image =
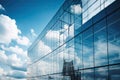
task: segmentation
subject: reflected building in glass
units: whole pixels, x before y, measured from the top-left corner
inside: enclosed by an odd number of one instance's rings
[[[29,46],[28,53],[28,57],[29,55],[31,61],[29,62],[28,69],[28,80],[120,80],[120,0],[65,0],[65,1],[58,11],[38,37],[30,47]]]

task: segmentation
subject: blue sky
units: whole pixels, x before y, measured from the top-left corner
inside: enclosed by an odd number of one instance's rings
[[[30,45],[43,29],[54,15],[57,11],[64,1],[65,0],[0,0],[0,79],[2,79],[6,80],[10,78],[14,80],[24,80],[24,76],[25,78],[27,74],[26,72],[27,64],[27,60],[29,59],[27,55],[27,49]]]

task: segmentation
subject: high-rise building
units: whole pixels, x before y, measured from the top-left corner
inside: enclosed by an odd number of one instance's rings
[[[31,61],[30,62],[28,68],[28,80],[120,80],[120,0],[65,0],[64,4],[62,5],[58,11],[38,37],[28,50],[28,57],[29,55]]]

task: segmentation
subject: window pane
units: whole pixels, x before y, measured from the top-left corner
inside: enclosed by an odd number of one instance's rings
[[[92,69],[87,69],[89,70],[84,70],[84,79],[82,80],[94,80],[94,70]]]
[[[108,67],[102,67],[100,68],[95,68],[95,80],[108,80]]]
[[[110,75],[109,80],[120,80],[120,65],[116,65],[114,66],[110,66],[109,77]]]
[[[83,67],[82,63],[83,65],[82,60],[82,37],[83,36],[79,35],[75,38],[75,54],[76,52],[75,62],[76,62],[75,66],[76,70],[78,68],[83,68]]]
[[[98,23],[94,26],[94,47],[95,61],[95,66],[99,66],[108,64],[107,53],[107,36],[106,25],[106,21],[104,20]]]
[[[120,11],[115,13],[109,17],[108,18],[109,25],[108,26],[108,47],[109,59],[109,63],[112,64],[116,63],[120,63],[120,17],[117,15],[120,15],[119,13]],[[115,19],[113,18],[118,17]]]
[[[89,29],[85,32],[83,34],[83,60],[84,68],[89,67],[93,67],[93,33],[92,29],[93,28]]]

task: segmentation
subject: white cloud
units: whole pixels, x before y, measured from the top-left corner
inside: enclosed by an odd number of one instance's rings
[[[4,69],[0,67],[0,77],[3,75],[7,74],[6,73]]]
[[[21,77],[21,76],[24,72],[25,71],[21,71],[22,69],[20,71],[20,66],[21,68],[23,67],[28,64],[23,64],[26,62],[22,62],[22,60],[15,54],[7,55],[6,56],[5,51],[0,50],[0,62],[1,62],[5,65],[7,66],[3,68],[5,68],[6,69],[0,68],[0,79],[4,80],[4,79],[8,80],[12,78],[12,76],[14,77],[14,75],[12,75],[10,74],[14,71],[14,68],[11,67],[14,66],[17,68],[18,67],[17,71],[16,71],[13,73],[17,72],[15,73],[19,75],[16,76],[20,77]],[[21,72],[19,71],[23,72],[23,73],[22,72],[20,76],[18,73],[18,71]],[[6,75],[11,75],[11,76],[8,77],[10,78],[6,78]],[[15,80],[17,79],[12,79]],[[9,67],[11,68],[8,68]],[[25,73],[26,73],[27,72],[25,72]]]
[[[21,57],[27,58],[27,51],[23,50],[23,49],[16,45],[16,46],[5,47],[4,45],[1,45],[1,48],[6,51],[17,54],[18,55]]]
[[[10,47],[6,47],[2,45],[1,47],[1,49],[5,50],[3,52],[7,51],[6,52],[12,53],[10,55],[5,55],[5,53],[1,57],[4,57],[0,59],[3,59],[2,62],[3,62],[3,60],[4,60],[4,62],[7,65],[16,70],[26,71],[26,66],[27,66],[27,59],[29,59],[27,55],[27,51],[26,50],[24,50],[18,46],[16,45],[16,46],[10,46]],[[3,59],[4,58],[4,59]]]
[[[12,69],[7,70],[0,68],[0,80],[26,80],[27,73],[22,71],[14,70],[10,70]],[[1,71],[2,71],[2,72],[1,73]]]
[[[46,38],[52,40],[50,39],[55,40],[59,40],[59,31],[55,31],[51,30],[48,32],[47,31]]]
[[[4,71],[0,66],[0,75],[4,73]]]
[[[81,14],[82,9],[80,5],[81,4],[77,4],[75,5],[71,5],[71,12],[78,15]]]
[[[9,70],[9,67],[11,71],[18,70],[14,72],[16,72],[16,75],[18,71],[25,72],[26,70],[28,56],[27,55],[27,51],[22,49],[19,45],[21,45],[28,46],[30,43],[30,41],[26,36],[22,35],[21,31],[17,28],[16,22],[15,20],[10,18],[9,16],[2,14],[0,14],[0,62],[6,66],[4,70],[7,71],[5,72],[9,72],[8,68]],[[13,76],[13,78],[5,78],[5,76],[1,77],[0,78],[0,79],[5,80],[3,79],[7,80],[10,79],[14,80],[18,80],[19,79],[15,79],[13,75],[10,75],[11,77]],[[10,43],[13,44],[13,42],[11,41],[14,41],[18,43],[13,46],[10,45]],[[18,73],[17,77],[19,77],[23,74],[19,75]],[[1,69],[0,68],[0,72],[4,71]],[[9,75],[10,74],[8,73],[5,75]]]
[[[20,30],[17,28],[16,21],[15,20],[10,18],[10,17],[3,14],[0,14],[0,36],[1,40],[0,38],[0,43],[7,44],[11,43],[12,40],[14,40],[18,42],[16,43],[27,46],[30,44],[30,40],[25,36],[20,36],[20,34],[22,34]]]
[[[0,67],[0,80],[7,80],[5,76],[7,73],[4,69]]]
[[[30,31],[33,37],[36,37],[37,35],[34,30],[35,29],[31,29]]]
[[[5,9],[0,3],[0,10],[5,10]]]
[[[5,51],[1,50],[0,51],[0,62],[5,63],[6,63],[8,58],[6,54],[5,55]]]
[[[42,56],[47,54],[52,51],[50,47],[45,44],[43,43],[45,42],[40,41],[39,42],[36,47],[36,50],[39,56]]]
[[[27,55],[27,51],[24,51],[23,49],[18,46],[12,47],[6,47],[2,45],[1,48],[2,49],[4,50],[0,50],[0,62],[1,62],[8,67],[9,67],[13,70],[24,71],[26,71],[27,63],[28,56]],[[8,52],[12,54],[6,55],[6,54]]]
[[[13,78],[13,80],[24,80],[27,75],[27,73],[22,71],[11,70],[7,75],[9,77]]]
[[[12,54],[8,56],[8,61],[10,65],[19,67],[20,65],[21,67],[23,63],[19,57],[18,59],[18,56],[16,54]]]
[[[26,46],[30,45],[30,40],[25,36],[18,36],[18,38],[16,40],[18,44]]]
[[[1,14],[0,17],[0,36],[1,40],[0,38],[0,43],[8,44],[13,40],[17,39],[18,35],[20,32],[21,31],[17,28],[16,21],[13,19],[12,19],[9,17],[5,15]]]

